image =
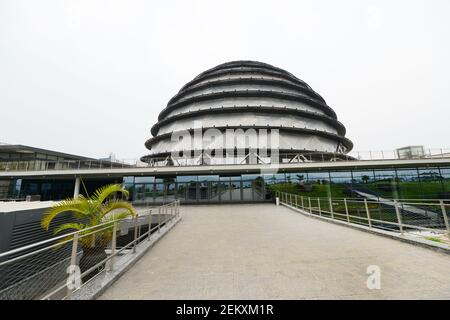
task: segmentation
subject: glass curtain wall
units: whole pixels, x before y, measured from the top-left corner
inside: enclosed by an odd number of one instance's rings
[[[149,203],[165,203],[178,199],[186,203],[197,203],[254,202],[269,201],[277,190],[294,193],[314,198],[330,197],[335,198],[375,197],[379,199],[383,198],[400,199],[450,199],[450,167],[425,167],[423,168],[399,168],[377,169],[303,171],[274,174],[246,174],[231,176],[208,175],[194,176],[158,177],[125,177],[123,181],[126,188],[130,190],[133,200]]]
[[[130,193],[130,200],[151,205],[165,203],[178,199],[185,203],[213,203],[270,201],[277,190],[301,195],[314,198],[323,197],[342,198],[386,198],[412,200],[441,199],[450,200],[450,167],[418,167],[416,168],[402,168],[339,170],[317,170],[272,174],[245,174],[228,176],[220,175],[200,175],[163,177],[145,176],[129,176],[123,177],[122,183]],[[27,195],[40,195],[42,200],[58,200],[73,196],[74,180],[56,179],[17,179],[0,181],[2,199],[11,199],[24,200]],[[85,184],[90,194],[100,186],[120,180],[105,177],[94,180],[86,179]]]
[[[282,190],[311,197],[322,197],[345,198],[354,197],[404,199],[450,199],[450,168],[446,167],[427,167],[425,168],[403,168],[381,169],[347,170],[323,171],[312,171],[308,172],[286,173],[286,182],[280,181],[274,184],[273,190]]]

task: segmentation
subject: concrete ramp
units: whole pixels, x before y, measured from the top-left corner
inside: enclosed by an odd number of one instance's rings
[[[450,299],[450,256],[390,239],[304,216],[284,207],[266,204],[239,205],[183,206],[183,220],[153,248],[131,269],[103,294],[99,299]],[[374,265],[381,269],[381,289],[368,290],[366,283],[368,277],[367,268]]]

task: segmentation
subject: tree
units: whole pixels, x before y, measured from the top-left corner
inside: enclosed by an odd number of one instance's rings
[[[62,213],[70,212],[77,221],[72,223],[65,223],[57,226],[54,231],[54,235],[66,231],[79,231],[79,244],[83,250],[83,255],[80,261],[80,268],[82,272],[88,269],[106,257],[105,248],[112,238],[113,226],[114,221],[123,219],[129,217],[135,217],[137,214],[132,204],[126,201],[118,199],[114,199],[113,195],[120,193],[127,199],[130,193],[119,184],[109,184],[98,189],[90,196],[77,195],[77,197],[64,200],[52,206],[43,216],[41,222],[42,229],[48,230],[53,220]],[[73,234],[61,239],[62,243],[73,238]]]

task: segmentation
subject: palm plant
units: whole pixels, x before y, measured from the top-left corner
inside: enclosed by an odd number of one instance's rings
[[[75,198],[63,200],[53,206],[44,214],[40,225],[46,230],[48,230],[54,218],[63,213],[70,212],[80,222],[60,224],[54,231],[54,235],[66,230],[79,231],[79,240],[82,247],[87,248],[99,246],[104,246],[111,240],[112,234],[112,229],[107,227],[112,225],[114,221],[136,216],[136,212],[133,206],[129,202],[110,198],[113,194],[120,193],[127,199],[129,195],[128,191],[119,184],[111,184],[98,188],[92,195],[87,197],[79,195]],[[64,242],[73,236],[69,236],[63,239]],[[101,232],[93,232],[100,229],[106,229]],[[90,234],[87,236],[82,236],[85,234]],[[87,228],[91,229],[85,230]]]
[[[135,217],[137,214],[133,206],[127,201],[112,198],[113,195],[120,193],[127,199],[130,193],[119,184],[109,184],[98,189],[90,196],[77,195],[77,197],[64,200],[56,204],[43,215],[41,222],[41,226],[46,230],[48,230],[54,218],[63,213],[69,212],[79,221],[71,223],[65,223],[57,226],[54,231],[54,235],[66,231],[78,231],[80,245],[83,250],[83,255],[80,261],[81,272],[88,269],[106,257],[105,248],[112,238],[114,221],[120,220],[129,217]],[[73,238],[73,235],[69,235],[60,241],[64,243]]]

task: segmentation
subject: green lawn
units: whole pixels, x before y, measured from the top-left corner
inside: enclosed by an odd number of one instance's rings
[[[269,189],[273,191],[277,191],[295,194],[302,196],[316,198],[318,197],[323,198],[327,198],[331,196],[333,198],[342,198],[349,197],[344,186],[336,184],[314,184],[310,186],[312,190],[305,189],[302,185],[291,183],[280,183],[278,184],[269,185]]]
[[[435,199],[445,197],[450,197],[450,196],[445,196],[445,190],[448,194],[450,191],[450,181],[443,181],[442,184],[439,180],[434,182],[398,182],[396,187],[394,184],[391,188],[387,187],[387,182],[376,182],[365,184],[363,185],[372,190],[380,195],[380,196],[390,198],[395,198],[398,194],[398,198],[407,199]]]
[[[297,205],[301,207],[301,196],[303,196],[303,206],[308,210],[311,202],[311,206],[314,213],[319,213],[319,207],[323,216],[331,216],[331,214],[323,211],[330,211],[331,205],[333,208],[333,212],[341,214],[340,216],[335,214],[335,218],[346,220],[346,212],[344,198],[350,198],[346,189],[343,185],[333,184],[315,184],[308,187],[292,183],[279,183],[281,184],[269,185],[269,189],[273,192],[277,191],[295,195],[297,195]],[[378,203],[372,203],[369,201],[367,205],[372,219],[391,222],[397,222],[397,216],[394,208],[383,206]],[[358,217],[367,218],[367,213],[364,201],[361,199],[347,199],[347,209],[350,216],[354,216],[349,219],[353,222],[367,224],[366,220],[356,218]],[[435,188],[437,183],[431,182],[423,183],[422,189],[420,189],[417,183],[404,182],[401,187],[410,192],[405,194],[411,199],[417,199],[421,197],[421,190],[427,190],[429,193],[429,198],[421,198],[425,199],[437,198],[430,195],[437,190],[443,190]],[[410,215],[402,215],[403,222],[413,224],[417,217]],[[392,195],[385,193],[377,192],[381,196],[392,198]],[[368,188],[373,187],[376,183],[363,185]],[[431,209],[440,210],[437,206],[436,208],[427,206],[426,209],[433,210]],[[331,195],[332,199],[332,206],[327,198]],[[294,195],[291,201],[295,203]],[[291,200],[289,195],[287,201]],[[311,198],[309,202],[308,196]]]
[[[443,182],[437,181],[413,182],[400,182],[394,183],[387,181],[378,181],[365,184],[362,182],[359,186],[372,190],[381,197],[387,198],[410,199],[429,199],[450,198],[450,180],[444,180]],[[270,190],[290,193],[313,198],[321,197],[344,198],[350,198],[351,196],[343,185],[326,183],[320,184],[316,183],[306,186],[294,183],[281,183],[268,186]]]

